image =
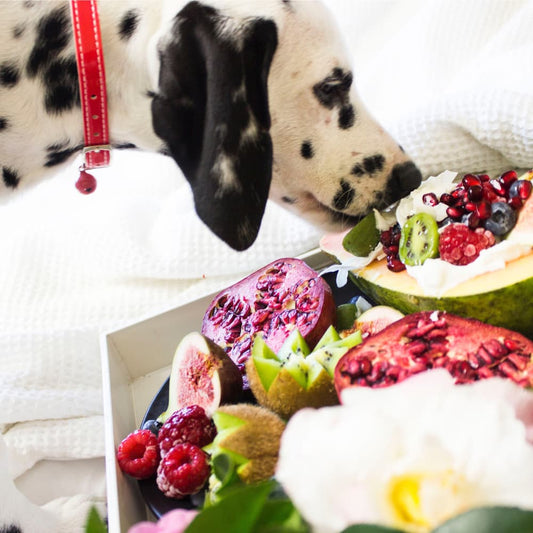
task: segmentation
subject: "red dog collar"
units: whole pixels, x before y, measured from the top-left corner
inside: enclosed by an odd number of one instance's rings
[[[108,122],[106,84],[103,51],[96,0],[71,0],[71,6],[78,72],[81,104],[84,127],[84,162],[80,169],[80,177],[76,185],[81,192],[86,194],[94,191],[97,182],[92,175],[85,171],[92,169],[108,166],[110,162],[109,127]]]

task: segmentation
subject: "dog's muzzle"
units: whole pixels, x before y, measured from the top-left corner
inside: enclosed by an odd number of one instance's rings
[[[386,202],[387,204],[391,204],[404,197],[420,185],[422,178],[421,172],[412,161],[408,161],[394,166],[388,181],[387,187]]]

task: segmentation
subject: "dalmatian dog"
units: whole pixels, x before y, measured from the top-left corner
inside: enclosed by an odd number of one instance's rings
[[[420,183],[420,173],[410,158],[370,115],[356,93],[353,74],[340,34],[328,9],[317,0],[216,0],[187,2],[182,0],[101,0],[98,4],[105,60],[111,143],[114,148],[135,148],[169,154],[176,162],[192,187],[196,211],[207,226],[235,250],[248,248],[257,236],[268,197],[327,231],[338,230],[354,223],[375,207],[384,207],[407,194]],[[0,171],[6,195],[41,178],[50,170],[77,154],[83,148],[83,127],[69,6],[65,0],[15,0],[0,2]]]

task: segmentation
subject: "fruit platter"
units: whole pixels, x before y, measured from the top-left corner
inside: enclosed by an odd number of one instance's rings
[[[435,533],[533,531],[533,310],[533,171],[509,171],[497,175],[444,173],[428,179],[407,198],[381,212],[375,210],[348,231],[322,238],[319,249],[305,258],[279,258],[222,291],[107,336],[105,366],[108,480],[111,497],[109,520],[120,531],[143,532],[250,531]],[[129,350],[136,353],[128,362],[123,354]]]

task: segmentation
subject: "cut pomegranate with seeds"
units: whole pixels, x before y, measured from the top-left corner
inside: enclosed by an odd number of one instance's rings
[[[473,230],[461,223],[455,223],[447,226],[441,231],[439,242],[439,254],[441,259],[455,265],[465,265],[471,263],[478,257],[481,250],[494,246],[495,240],[494,236],[490,231],[480,228]]]
[[[291,331],[297,327],[309,346],[314,346],[329,326],[335,322],[336,308],[331,289],[321,276],[300,259],[292,258],[283,258],[269,264],[218,294],[213,300],[205,313],[202,326],[202,333],[224,348],[227,353],[242,371],[244,388],[249,389],[245,374],[244,364],[250,355],[253,337],[260,331],[268,346],[275,352],[279,350]]]
[[[155,474],[158,466],[160,457],[159,455],[157,437],[148,428],[135,431],[126,437],[120,444],[117,450],[117,459],[120,469],[125,473],[137,479],[146,479]]]
[[[500,327],[492,326],[476,320],[436,311],[424,311],[409,315],[393,323],[348,351],[340,360],[336,367],[334,379],[337,392],[342,401],[341,392],[346,388],[356,386],[385,387],[401,381],[416,373],[435,368],[445,368],[455,379],[457,384],[468,383],[489,377],[507,377],[522,386],[531,387],[533,383],[533,365],[531,358],[533,351],[533,342],[520,334]]]

